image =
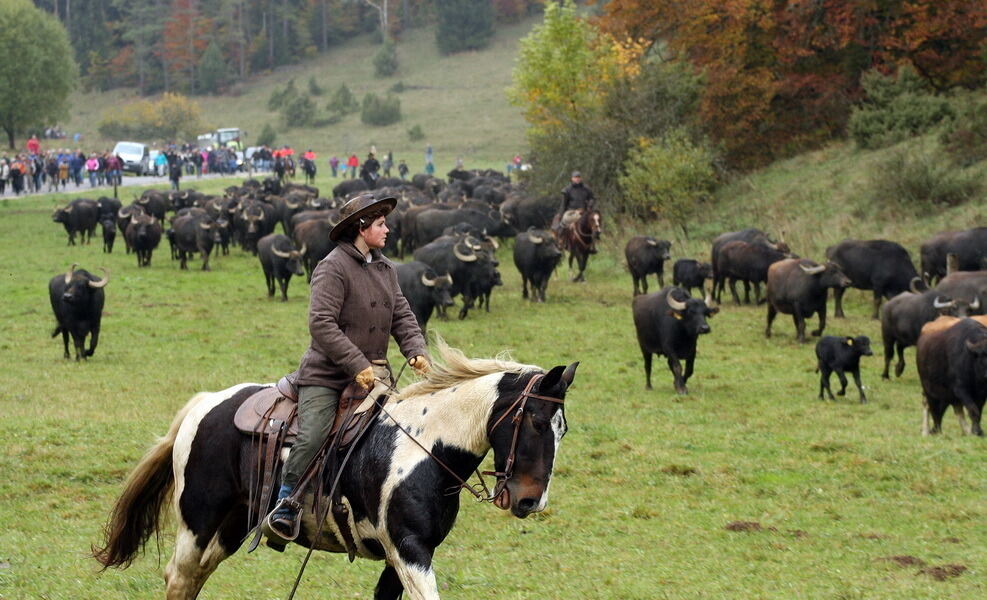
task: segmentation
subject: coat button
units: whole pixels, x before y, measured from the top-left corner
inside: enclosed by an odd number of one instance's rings
[[[370,304],[371,308],[376,307],[376,301],[371,301]]]
[[[371,326],[369,330],[370,333],[373,333],[376,329],[376,327],[375,326]]]

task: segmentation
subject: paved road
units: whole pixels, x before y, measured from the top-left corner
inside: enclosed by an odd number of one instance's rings
[[[98,192],[102,195],[112,195],[113,186],[106,185],[90,187],[88,178],[84,178],[82,185],[77,187],[71,183],[65,188],[60,188],[52,193],[48,191],[47,185],[42,185],[41,192],[24,192],[20,196],[32,196],[53,193],[73,193]],[[149,186],[159,186],[170,189],[170,180],[165,176],[158,177],[152,176],[139,177],[135,176],[124,176],[120,187]],[[183,176],[180,182],[181,188],[194,188],[197,181],[222,178],[229,179],[232,184],[238,184],[248,177],[248,173],[237,173],[232,175],[207,174],[200,177],[192,176]],[[9,181],[5,191],[0,197],[7,198],[14,197]],[[253,176],[258,177],[267,176],[267,172],[255,172]],[[124,192],[118,190],[118,195],[122,200],[127,196]]]

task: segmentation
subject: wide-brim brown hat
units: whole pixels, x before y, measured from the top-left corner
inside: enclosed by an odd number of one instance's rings
[[[340,221],[329,231],[329,239],[335,242],[344,231],[364,217],[373,213],[382,211],[383,216],[389,213],[396,207],[397,199],[392,196],[377,197],[372,193],[368,192],[359,195],[346,202],[340,210]]]

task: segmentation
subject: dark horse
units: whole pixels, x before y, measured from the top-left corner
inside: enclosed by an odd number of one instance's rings
[[[568,265],[571,272],[574,258],[578,267],[578,272],[571,280],[575,282],[585,281],[584,274],[589,255],[596,253],[595,245],[600,236],[601,228],[601,216],[598,210],[584,210],[576,222],[560,230],[560,241],[563,247],[569,251]]]
[[[459,494],[453,493],[476,470],[492,447],[497,484],[490,500],[521,519],[546,507],[551,476],[560,441],[567,429],[563,401],[579,363],[556,367],[546,373],[538,367],[493,359],[471,359],[439,342],[437,352],[442,360],[424,380],[391,397],[345,468],[340,483],[358,556],[386,562],[373,596],[379,600],[396,600],[404,593],[413,600],[434,600],[439,598],[432,562],[433,553],[453,527],[459,508]],[[220,392],[196,394],[178,413],[165,437],[146,454],[129,478],[106,527],[106,544],[93,552],[103,567],[128,567],[148,539],[159,530],[161,506],[170,498],[178,519],[175,551],[165,570],[166,596],[171,600],[195,598],[218,564],[238,549],[247,533],[247,485],[256,461],[251,455],[251,440],[233,426],[233,413],[246,398],[266,385],[243,383]],[[309,494],[298,544],[329,552],[345,552],[336,523],[330,518],[320,530],[311,510],[315,498]],[[418,443],[429,449],[431,458]]]
[[[305,177],[305,183],[310,184],[314,183],[316,174],[316,164],[314,160],[303,158],[301,160],[301,164]]]

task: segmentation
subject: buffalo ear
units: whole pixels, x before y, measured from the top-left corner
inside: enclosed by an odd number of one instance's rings
[[[719,306],[715,306],[707,309],[707,316],[711,317],[719,313],[720,312],[720,308]]]

